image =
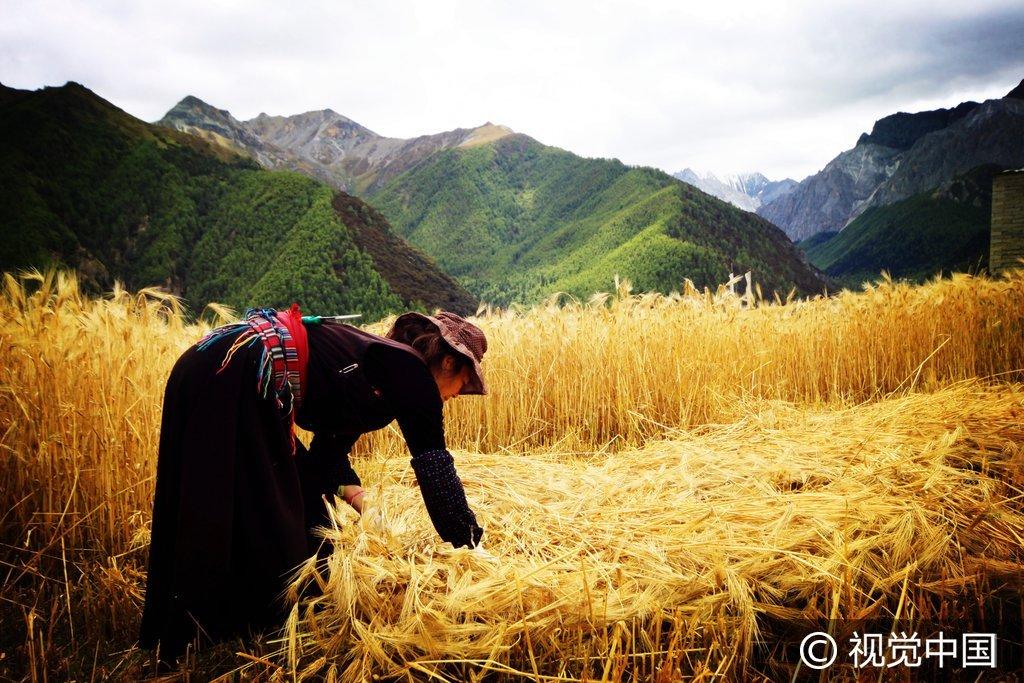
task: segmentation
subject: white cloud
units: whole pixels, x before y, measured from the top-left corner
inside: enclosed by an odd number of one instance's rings
[[[188,93],[245,119],[260,113],[285,114],[331,107],[383,135],[407,137],[494,121],[576,153],[677,170],[687,165],[723,172],[758,169],[773,177],[805,177],[848,146],[880,116],[1002,95],[1024,76],[1024,10],[1018,2],[962,2],[818,3],[544,2],[536,0],[494,3],[436,0],[428,3],[374,1],[299,3],[241,2],[0,2],[0,81],[12,87],[35,88],[77,80],[141,119],[155,120]]]

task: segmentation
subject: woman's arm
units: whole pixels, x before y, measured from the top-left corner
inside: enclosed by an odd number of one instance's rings
[[[454,459],[446,448],[443,425],[442,400],[435,380],[421,360],[406,352],[388,347],[379,347],[380,355],[367,354],[373,358],[370,368],[384,396],[391,404],[412,457],[411,461],[429,517],[440,537],[456,546],[476,546],[484,533],[468,504],[462,483],[454,467]]]
[[[441,448],[424,451],[414,456],[411,461],[428,513],[435,528],[442,539],[450,542],[456,547],[464,546],[475,547],[481,542],[483,531],[468,504],[462,483],[455,469],[453,457],[447,449]]]
[[[349,454],[360,434],[340,434],[328,432],[316,432],[313,438],[307,456],[310,460],[311,468],[320,480],[323,492],[336,493],[341,486],[346,490],[345,499],[350,502],[350,497],[357,490],[361,490],[361,480],[352,467],[349,458]]]
[[[344,500],[354,508],[357,512],[362,513],[362,509],[364,497],[364,489],[358,484],[349,484],[343,486],[342,493]]]
[[[322,431],[314,432],[313,439],[308,450],[299,441],[296,456],[296,467],[302,492],[306,527],[310,534],[310,548],[315,548],[320,544],[312,530],[317,527],[329,527],[331,523],[324,497],[330,498],[338,493],[339,487],[348,485],[359,486],[359,478],[350,465],[348,454],[360,434],[345,435]]]

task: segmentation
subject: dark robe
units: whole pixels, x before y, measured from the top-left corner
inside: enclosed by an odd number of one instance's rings
[[[361,483],[347,456],[360,434],[384,427],[396,418],[406,441],[428,513],[442,539],[457,545],[476,545],[483,534],[468,504],[445,444],[441,398],[435,381],[420,354],[410,347],[341,323],[307,324],[309,355],[302,405],[296,410],[296,423],[315,434],[308,450],[296,439],[296,454],[292,455],[291,418],[281,414],[272,397],[263,399],[256,392],[257,363],[263,348],[257,343],[240,349],[221,373],[216,371],[236,335],[228,335],[202,350],[192,345],[175,363],[165,389],[157,469],[146,596],[139,641],[143,648],[160,647],[161,659],[172,661],[194,637],[214,641],[280,626],[288,609],[281,597],[291,571],[322,548],[313,528],[328,523],[323,496],[335,495],[339,486]]]

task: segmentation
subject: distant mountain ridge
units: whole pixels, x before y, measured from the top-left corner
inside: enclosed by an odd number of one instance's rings
[[[396,235],[383,217],[359,200],[299,173],[266,171],[247,155],[238,155],[220,132],[231,133],[232,120],[216,110],[205,114],[222,128],[197,136],[139,121],[74,81],[62,86],[30,91],[0,87],[0,271],[57,264],[76,267],[87,289],[107,290],[117,278],[133,289],[157,284],[181,296],[196,309],[213,300],[241,310],[250,305],[284,306],[297,299],[311,313],[361,313],[367,323],[393,311],[439,307],[466,314],[475,311],[478,302],[429,258]]]
[[[312,111],[290,116],[272,116],[262,113],[247,121],[238,121],[228,111],[217,108],[193,96],[187,96],[172,108],[156,124],[207,137],[216,136],[214,140],[231,149],[247,151],[265,167],[294,170],[324,181],[339,189],[356,194],[363,194],[381,186],[391,178],[407,170],[427,156],[440,150],[483,144],[513,133],[512,129],[489,122],[475,128],[462,128],[408,139],[384,137],[330,109]]]
[[[965,115],[955,119],[947,126],[925,134],[904,153],[897,168],[853,213],[854,218],[870,206],[884,206],[934,188],[981,165],[992,164],[1005,168],[1024,166],[1024,99],[1004,98],[983,102]]]
[[[758,208],[757,212],[780,227],[796,242],[820,232],[839,232],[868,208],[885,206],[934,189],[941,184],[985,164],[1013,167],[1024,166],[1024,86],[1023,82],[1004,97],[979,103],[965,102],[951,108],[914,113],[898,113],[877,120],[870,133],[863,134],[854,147],[839,154],[820,171],[804,180],[792,191]]]
[[[839,233],[818,233],[800,244],[814,264],[826,271],[841,284],[856,288],[864,281],[877,279],[884,268],[893,278],[906,278],[919,282],[937,274],[948,275],[953,272],[978,272],[988,266],[990,230],[992,177],[1003,169],[996,165],[982,165],[943,184],[931,192],[924,192],[886,205],[869,207]]]
[[[689,167],[676,173],[673,176],[698,188],[705,192],[747,211],[756,211],[761,205],[772,201],[788,193],[798,185],[797,181],[789,178],[779,181],[772,181],[759,172],[731,174],[719,176],[711,172],[699,173]]]
[[[750,270],[767,297],[774,291],[785,297],[791,288],[804,296],[822,291],[824,280],[777,227],[651,167],[630,167],[614,159],[588,159],[539,142],[523,134],[513,134],[485,145],[439,151],[367,197],[401,234],[428,253],[483,300],[497,303],[532,302],[562,291],[583,299],[598,291],[609,291],[616,275],[630,279],[636,291],[679,291],[685,278],[712,288],[733,274]]]
[[[822,291],[823,277],[774,225],[696,190],[656,169],[629,167],[616,160],[583,158],[492,123],[404,140],[383,137],[329,109],[285,117],[259,116],[244,122],[193,98],[185,98],[159,122],[176,129],[223,137],[227,148],[248,148],[265,166],[293,168],[319,178],[330,176],[377,207],[399,233],[432,257],[477,297],[499,305],[534,302],[559,290],[583,297],[610,289],[616,275],[629,278],[638,290],[679,290],[687,277],[700,286],[713,286],[748,268],[767,293],[795,288],[801,295]]]
[[[870,133],[863,133],[857,141],[857,145],[874,144],[901,150],[909,149],[915,142],[928,133],[945,128],[968,114],[980,105],[975,102],[964,102],[952,108],[910,113],[901,112],[887,116],[875,122]]]

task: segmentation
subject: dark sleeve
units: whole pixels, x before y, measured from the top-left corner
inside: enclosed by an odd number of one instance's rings
[[[352,469],[349,461],[348,454],[359,435],[335,434],[318,430],[315,434],[308,450],[298,443],[296,467],[302,492],[307,538],[311,552],[315,552],[321,541],[312,531],[315,527],[329,527],[331,523],[324,500],[325,495],[329,501],[342,484],[359,484],[359,478]]]
[[[445,449],[436,449],[423,452],[412,458],[411,462],[429,515],[433,525],[441,538],[456,547],[466,546],[475,547],[481,540],[483,532],[468,504],[462,483],[455,470],[453,456]]]
[[[465,546],[476,547],[484,533],[468,504],[462,483],[454,467],[454,459],[446,448],[443,426],[442,400],[433,376],[420,359],[409,353],[389,347],[380,347],[376,354],[368,354],[368,371],[392,407],[412,457],[411,461],[431,522],[441,538],[457,547]]]
[[[321,481],[324,492],[335,492],[338,487],[351,484],[362,485],[360,480],[350,463],[349,454],[360,434],[338,434],[320,431],[315,433],[306,457],[310,459],[309,465]]]
[[[391,407],[407,444],[410,454],[414,458],[423,451],[446,448],[443,424],[443,403],[435,380],[423,361],[411,353],[383,345],[375,347],[368,352],[364,361],[367,378],[381,390],[384,398]]]

